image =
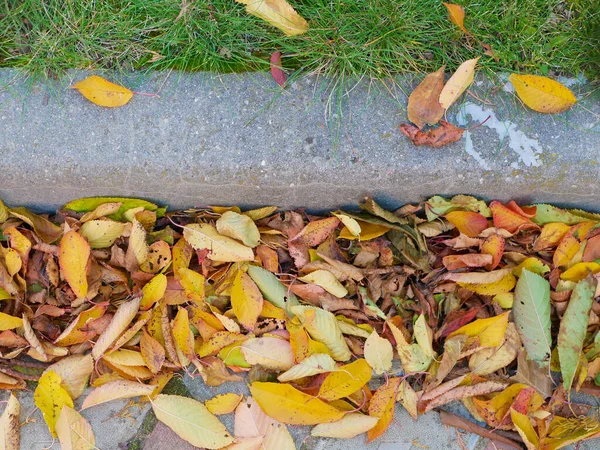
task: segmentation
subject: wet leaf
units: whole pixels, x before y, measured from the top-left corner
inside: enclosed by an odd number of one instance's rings
[[[133,92],[128,89],[110,82],[96,75],[92,75],[72,86],[76,89],[86,98],[97,105],[107,107],[119,107],[128,103],[133,96]]]
[[[424,79],[411,94],[409,98],[407,107],[408,119],[420,129],[426,125],[434,125],[438,123],[442,117],[445,111],[439,102],[439,97],[444,85],[444,74],[445,66],[443,66],[437,71],[427,75]]]
[[[572,91],[560,83],[544,76],[511,74],[509,78],[515,88],[518,96],[527,106],[535,111],[543,113],[558,113],[569,109],[578,101]]]

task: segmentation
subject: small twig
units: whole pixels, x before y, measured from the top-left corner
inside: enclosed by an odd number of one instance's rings
[[[487,122],[491,117],[491,115],[489,115],[486,119],[477,125],[473,126],[474,127],[467,128],[464,130],[469,131],[475,129],[481,126]]]
[[[152,97],[160,98],[160,95],[155,93],[150,93],[140,92],[132,91],[134,94],[143,96]]]
[[[31,375],[26,374],[4,367],[0,367],[0,372],[4,373],[7,375],[25,380],[32,381],[38,381],[40,377],[41,376]]]
[[[512,446],[517,449],[521,450],[522,446],[517,442],[511,439],[493,433],[485,428],[454,414],[442,410],[440,413],[441,422],[446,425],[462,429],[469,432],[474,433],[480,436]]]

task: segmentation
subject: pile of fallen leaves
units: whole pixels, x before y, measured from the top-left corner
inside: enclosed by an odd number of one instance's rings
[[[600,215],[543,204],[528,206],[482,201],[462,194],[449,200],[436,196],[419,205],[406,205],[391,213],[366,197],[359,212],[335,212],[320,216],[268,207],[243,212],[237,207],[212,207],[172,212],[144,200],[121,198],[89,198],[72,201],[51,217],[34,214],[24,208],[8,208],[0,201],[0,388],[14,390],[25,389],[27,380],[38,380],[34,396],[52,435],[58,437],[63,449],[93,449],[95,440],[91,427],[73,403],[85,393],[81,411],[113,400],[136,397],[150,403],[157,417],[189,443],[202,448],[290,449],[295,447],[286,425],[316,425],[310,434],[347,439],[366,432],[368,442],[382,435],[392,422],[397,401],[414,417],[458,399],[478,421],[486,422],[492,431],[443,411],[442,421],[517,447],[555,449],[598,435],[600,424],[587,406],[571,402],[571,390],[596,392],[593,380],[600,384],[599,290],[595,274],[600,273]],[[160,394],[169,380],[181,369],[212,387],[230,380],[249,383],[251,398],[233,394],[219,395],[203,403],[181,396]],[[19,449],[19,401],[12,394],[0,419],[4,449]],[[217,415],[235,413],[234,436],[230,435]]]

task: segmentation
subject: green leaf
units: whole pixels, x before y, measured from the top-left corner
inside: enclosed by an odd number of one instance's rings
[[[483,200],[479,200],[474,197],[465,195],[456,195],[450,201],[440,196],[434,196],[427,200],[426,205],[426,214],[429,221],[435,220],[440,216],[444,215],[452,211],[456,211],[460,210],[467,211],[478,212],[485,217],[491,217],[491,212],[489,208]]]
[[[592,304],[595,290],[595,286],[592,277],[588,276],[587,278],[578,282],[573,291],[568,305],[561,322],[558,337],[558,353],[565,390],[569,393],[574,379],[587,330],[589,318],[589,314]]]
[[[256,284],[266,300],[278,307],[287,311],[288,308],[299,304],[297,297],[284,285],[279,280],[275,275],[267,270],[257,266],[248,266],[248,273],[252,279]]]
[[[106,217],[120,221],[123,219],[123,213],[132,208],[142,207],[150,211],[157,211],[157,217],[161,217],[164,213],[164,209],[161,208],[163,214],[159,214],[158,206],[156,204],[140,199],[116,197],[90,197],[74,200],[63,206],[63,209],[72,210],[79,213],[93,211],[100,205],[106,203],[120,202],[123,204],[118,211],[114,214]]]
[[[397,223],[404,224],[409,223],[407,219],[398,217],[389,211],[386,210],[379,205],[370,197],[366,197],[359,203],[359,207],[364,210],[391,223]]]
[[[550,288],[548,281],[538,275],[527,270],[523,270],[515,288],[515,300],[513,306],[514,319],[519,334],[530,359],[544,365],[548,363],[551,353]]]
[[[568,225],[572,225],[586,221],[586,218],[571,213],[571,212],[546,204],[539,204],[535,205],[531,205],[537,208],[536,214],[532,219],[533,222],[540,225],[556,222],[564,223]]]

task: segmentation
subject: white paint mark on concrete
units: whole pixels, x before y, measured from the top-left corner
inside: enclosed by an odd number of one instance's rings
[[[560,77],[559,76],[558,81],[567,87],[570,87],[583,84],[587,82],[587,79],[582,75],[577,76],[579,77]]]
[[[486,109],[479,105],[467,101],[462,107],[457,116],[458,123],[463,126],[467,124],[466,116],[469,115],[475,123],[479,123],[484,122],[489,115],[491,117],[482,125],[496,131],[501,141],[507,139],[509,148],[518,156],[519,162],[528,167],[541,166],[540,155],[544,152],[538,140],[530,138],[521,131],[517,129],[517,125],[507,120],[503,121],[498,119],[495,114],[491,109]],[[467,140],[466,151],[480,154],[473,148],[472,141],[469,145],[470,135]],[[512,167],[518,168],[519,164],[516,162],[511,164]]]
[[[491,170],[491,168],[487,162],[483,158],[481,154],[474,149],[473,142],[471,136],[470,131],[465,131],[463,136],[465,137],[465,151],[477,161],[481,167],[485,170]]]

